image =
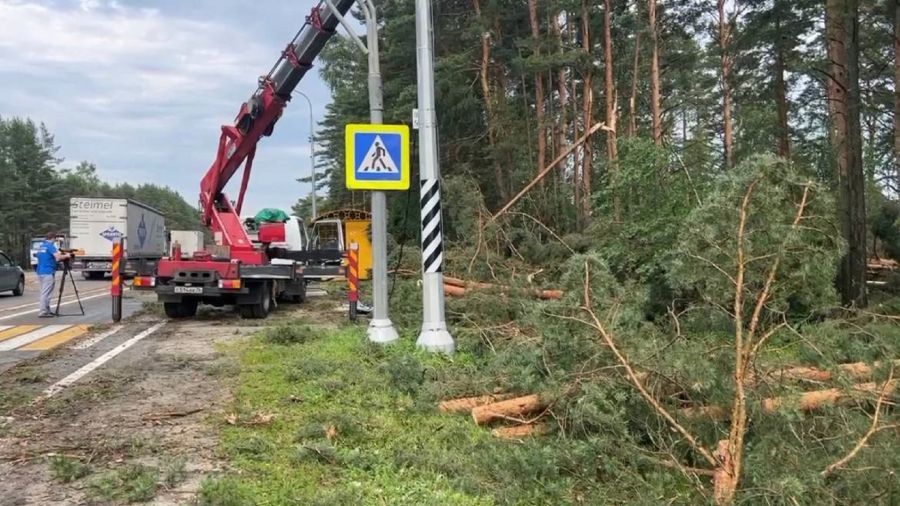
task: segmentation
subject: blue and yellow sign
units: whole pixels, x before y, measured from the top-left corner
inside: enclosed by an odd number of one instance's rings
[[[346,185],[348,189],[359,190],[408,190],[410,183],[410,156],[409,127],[404,125],[364,124],[348,124],[345,129],[346,173]]]

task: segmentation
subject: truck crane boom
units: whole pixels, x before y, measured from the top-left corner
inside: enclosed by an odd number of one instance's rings
[[[271,135],[275,125],[291,97],[292,93],[337,27],[340,19],[323,1],[313,8],[305,23],[286,47],[270,71],[259,79],[258,88],[246,102],[242,104],[233,124],[222,126],[216,157],[201,182],[200,202],[203,223],[212,230],[217,242],[230,248],[232,259],[254,264],[266,263],[265,252],[255,248],[242,225],[240,215],[252,168],[257,146],[262,137]],[[242,165],[244,170],[236,206],[232,204],[223,190]],[[355,0],[335,0],[333,4],[342,17],[349,10]]]
[[[216,306],[235,304],[245,318],[265,318],[276,300],[301,301],[305,299],[308,276],[343,275],[343,267],[334,265],[333,259],[341,260],[341,252],[320,250],[295,251],[273,246],[284,241],[286,230],[283,224],[263,224],[258,232],[260,247],[250,237],[244,228],[240,215],[258,143],[263,137],[271,135],[295,88],[307,72],[355,0],[324,0],[312,9],[304,24],[288,44],[267,74],[259,78],[257,89],[241,107],[233,123],[222,126],[215,159],[202,179],[199,199],[203,224],[213,231],[215,245],[192,252],[190,259],[183,257],[180,245],[173,245],[171,257],[160,259],[153,276],[140,275],[134,278],[133,288],[155,290],[169,318],[194,317],[200,302]],[[223,190],[243,165],[243,173],[237,202],[233,204]],[[322,260],[330,261],[330,265],[322,266]]]

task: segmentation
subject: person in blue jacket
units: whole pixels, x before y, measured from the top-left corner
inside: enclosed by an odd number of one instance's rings
[[[56,315],[50,309],[50,301],[55,285],[55,274],[58,262],[72,258],[70,254],[60,252],[55,243],[56,235],[53,231],[46,235],[46,239],[39,247],[36,254],[37,260],[36,273],[40,283],[40,308],[39,317],[51,317]]]

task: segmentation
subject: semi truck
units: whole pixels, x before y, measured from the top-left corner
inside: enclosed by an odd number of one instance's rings
[[[216,306],[236,305],[244,318],[265,318],[278,300],[302,301],[305,297],[307,276],[344,273],[339,261],[344,253],[338,250],[299,250],[277,246],[288,241],[289,233],[286,223],[261,223],[251,239],[240,217],[255,155],[261,139],[271,135],[294,91],[356,0],[323,0],[311,9],[305,23],[285,47],[269,72],[257,79],[257,88],[241,106],[233,122],[222,126],[215,157],[200,182],[199,200],[202,224],[209,228],[213,242],[187,259],[178,248],[173,248],[172,255],[161,259],[153,275],[134,277],[132,288],[155,290],[168,318],[194,317],[200,302]],[[226,185],[243,168],[237,200],[232,201],[225,192]]]
[[[126,261],[123,273],[130,275],[152,272],[161,258],[166,254],[166,233],[164,215],[146,204],[127,199],[74,197],[70,201],[69,247],[78,253],[72,264],[73,270],[80,270],[86,279],[100,279],[111,270],[113,241],[124,238]]]

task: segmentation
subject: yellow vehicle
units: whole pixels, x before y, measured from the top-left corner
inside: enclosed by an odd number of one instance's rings
[[[343,251],[347,250],[351,241],[359,244],[359,279],[366,280],[371,278],[372,260],[371,231],[371,214],[365,211],[350,209],[343,209],[324,213],[315,218],[312,222],[311,239],[311,249],[331,250],[336,249]],[[346,259],[341,263],[346,265]]]

